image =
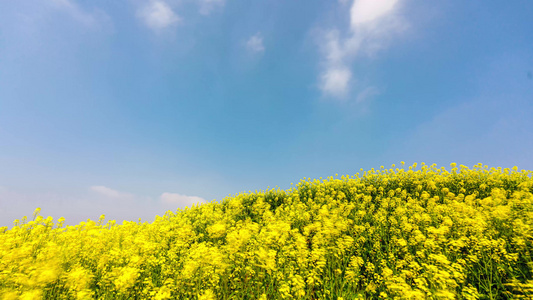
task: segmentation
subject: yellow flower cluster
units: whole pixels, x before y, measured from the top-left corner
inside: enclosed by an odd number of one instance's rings
[[[55,224],[51,217],[44,219],[36,209],[32,221],[16,220],[13,229],[0,228],[0,299],[290,299],[533,299],[533,171],[488,168],[480,164],[471,169],[453,164],[450,171],[422,163],[418,171],[416,163],[408,168],[373,169],[360,174],[316,180],[305,179],[289,190],[270,190],[252,193],[243,193],[227,198],[221,203],[213,202],[157,216],[152,223],[110,221],[104,224],[104,215],[96,222],[88,220],[75,226],[64,226],[62,217]]]

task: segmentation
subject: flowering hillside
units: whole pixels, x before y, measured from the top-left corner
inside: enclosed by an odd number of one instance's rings
[[[533,299],[533,172],[487,167],[480,164],[471,169],[453,164],[451,170],[424,165],[416,170],[416,164],[406,169],[402,168],[372,170],[353,176],[331,177],[325,180],[304,179],[293,189],[240,194],[223,200],[168,213],[150,223],[105,221],[104,215],[96,222],[89,220],[74,226],[63,226],[63,217],[55,223],[51,217],[44,219],[35,212],[33,221],[17,221],[12,229],[0,228],[0,299],[345,299]]]

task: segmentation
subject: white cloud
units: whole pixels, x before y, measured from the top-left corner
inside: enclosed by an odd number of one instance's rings
[[[341,64],[343,63],[343,59],[345,55],[345,51],[340,44],[339,33],[337,30],[333,30],[326,33],[325,38],[325,45],[326,59],[329,65]]]
[[[334,96],[339,98],[343,98],[348,90],[348,84],[350,80],[352,75],[350,69],[343,67],[338,68],[330,68],[323,74],[321,87],[323,91]]]
[[[153,30],[158,31],[169,27],[177,24],[181,19],[172,9],[168,4],[163,1],[157,0],[152,0],[147,5],[142,8],[137,12],[137,16],[143,20],[147,26]]]
[[[246,48],[250,51],[256,53],[260,53],[265,51],[265,49],[263,43],[263,38],[262,38],[260,33],[257,33],[249,39],[246,43]]]
[[[204,15],[208,15],[214,10],[216,6],[220,6],[220,7],[224,6],[225,2],[225,0],[200,0],[200,11],[199,9],[200,14]]]
[[[331,30],[320,33],[319,42],[323,55],[323,69],[319,79],[319,86],[325,96],[337,98],[344,98],[350,90],[351,84],[356,82],[352,77],[351,65],[355,58],[365,55],[372,56],[385,47],[393,35],[406,29],[407,25],[396,13],[400,6],[400,0],[354,0],[350,10],[350,28],[343,38],[338,30]],[[366,99],[377,94],[375,87],[358,86],[359,95],[355,98],[358,103],[362,102]]]
[[[355,0],[351,8],[350,13],[350,17],[352,29],[356,29],[360,25],[376,21],[378,19],[391,13],[396,4],[397,4],[398,0]]]
[[[132,197],[133,195],[126,193],[120,192],[104,186],[91,186],[90,189],[92,191],[100,194],[110,198],[115,198],[115,199]]]
[[[180,207],[191,206],[195,203],[207,203],[205,202],[207,201],[200,197],[194,196],[188,196],[180,194],[175,193],[171,193],[165,192],[160,197],[160,199],[163,204],[170,205],[176,205]]]

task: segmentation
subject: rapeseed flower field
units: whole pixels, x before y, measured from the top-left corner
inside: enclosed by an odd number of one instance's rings
[[[306,178],[289,190],[272,189],[253,193],[241,193],[223,200],[168,212],[151,223],[106,221],[103,215],[97,222],[88,220],[75,226],[64,226],[64,219],[43,218],[36,209],[32,220],[16,220],[13,229],[0,228],[0,299],[262,299],[325,299],[340,300],[363,299],[533,299],[533,171],[492,168],[480,164],[471,168],[451,164],[450,172],[435,165],[415,164],[405,169],[403,161],[401,167],[373,169],[354,175],[311,180]]]

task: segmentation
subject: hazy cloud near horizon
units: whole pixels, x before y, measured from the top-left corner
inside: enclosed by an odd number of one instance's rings
[[[42,217],[52,216],[56,220],[62,217],[66,218],[65,225],[74,225],[89,218],[95,222],[103,213],[108,221],[114,219],[121,223],[124,219],[137,222],[140,217],[143,221],[152,222],[156,215],[163,216],[167,210],[175,212],[179,209],[207,203],[205,199],[195,196],[189,196],[176,193],[163,192],[157,199],[120,191],[104,186],[91,186],[86,194],[80,193],[76,196],[50,192],[35,192],[31,193],[21,192],[0,186],[0,220],[3,226],[7,226],[15,220],[27,216],[31,221],[33,211],[40,206]]]

